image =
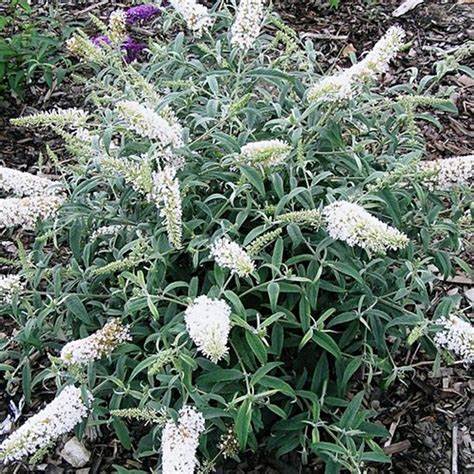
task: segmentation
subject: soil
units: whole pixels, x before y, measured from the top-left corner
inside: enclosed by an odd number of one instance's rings
[[[381,391],[375,383],[366,405],[377,412],[376,419],[389,428],[393,436],[386,443],[385,452],[392,454],[392,464],[369,467],[368,473],[474,473],[474,422],[473,379],[463,366],[457,365],[442,369],[440,374],[432,374],[431,367],[415,349],[412,353],[399,355],[398,366],[415,364],[415,368],[393,383],[388,390]],[[472,37],[474,10],[471,0],[450,1],[426,0],[400,18],[392,18],[392,12],[400,4],[398,0],[375,2],[360,0],[342,0],[338,10],[333,9],[323,0],[274,0],[275,6],[285,21],[301,34],[315,38],[323,68],[346,67],[349,63],[348,52],[354,52],[359,58],[391,25],[399,24],[406,30],[411,46],[408,53],[397,59],[382,83],[391,85],[403,82],[417,72],[417,79],[432,73],[434,63]],[[14,127],[9,124],[9,118],[55,107],[80,106],[83,98],[80,89],[68,78],[51,92],[41,80],[30,84],[25,100],[20,102],[12,98],[0,98],[0,165],[36,172],[39,154],[48,144],[54,148],[60,145],[55,135]],[[453,96],[459,111],[458,116],[435,111],[442,128],[423,121],[421,129],[427,141],[428,159],[472,154],[474,132],[472,123],[474,81],[464,74],[446,76],[441,87],[456,87]],[[296,468],[299,457],[297,453],[279,461],[257,456],[248,458],[240,464],[218,469],[219,473],[271,473],[324,472],[318,463],[302,468]],[[105,19],[113,8],[130,6],[133,2],[121,2],[84,0],[65,10],[64,15],[72,21],[85,20],[89,12]],[[94,447],[95,464],[90,472],[108,472],[105,466],[120,462],[120,449],[115,442],[103,438]],[[53,460],[40,467],[48,472],[74,472],[57,458]],[[0,255],[12,258],[13,245],[0,235]],[[470,282],[448,284],[444,291],[465,293]],[[0,394],[0,415],[3,420],[6,402]],[[42,171],[48,172],[47,162]],[[138,466],[128,465],[129,470]]]

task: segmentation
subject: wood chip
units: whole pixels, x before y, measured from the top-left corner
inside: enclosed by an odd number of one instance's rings
[[[403,440],[405,441],[398,442],[384,448],[385,455],[386,454],[391,455],[408,450],[411,446],[411,444],[409,440]]]
[[[407,0],[401,4],[394,12],[393,10],[392,16],[397,17],[399,17],[403,15],[414,8],[425,0]]]

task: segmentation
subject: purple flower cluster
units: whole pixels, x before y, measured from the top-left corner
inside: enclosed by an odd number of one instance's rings
[[[125,62],[129,63],[134,61],[138,59],[143,51],[147,46],[143,43],[139,42],[132,38],[133,37],[128,36],[121,46],[121,48],[125,53],[124,58]]]
[[[132,25],[138,23],[142,23],[148,20],[160,12],[160,8],[151,4],[145,4],[132,7],[125,11],[126,19],[127,24]],[[144,43],[139,42],[130,36],[127,36],[120,48],[124,51],[124,60],[128,63],[132,62],[138,59],[146,47]],[[92,41],[95,46],[100,47],[111,45],[111,41],[109,37],[105,35],[101,35],[91,38]],[[169,2],[165,1],[162,5],[165,5]]]
[[[159,13],[160,9],[156,6],[151,4],[145,4],[129,8],[125,13],[127,23],[131,25],[136,23],[140,23],[144,22],[148,20]]]
[[[109,45],[112,43],[111,42],[108,36],[104,35],[98,35],[100,36],[96,36],[91,39],[94,45],[99,47],[105,45]]]
[[[147,46],[143,43],[139,42],[128,35],[125,41],[121,44],[121,48],[124,52],[124,58],[125,62],[129,63],[134,61],[138,59],[143,51]],[[105,35],[101,35],[92,38],[92,41],[95,46],[100,47],[111,44],[111,41],[109,37]]]

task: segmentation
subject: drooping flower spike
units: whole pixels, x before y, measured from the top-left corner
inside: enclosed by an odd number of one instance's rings
[[[461,156],[444,159],[422,161],[418,165],[418,171],[427,172],[431,175],[425,181],[431,191],[435,189],[446,191],[459,186],[468,186],[472,181],[474,177],[474,155]]]
[[[163,147],[171,146],[176,147],[181,146],[183,142],[182,137],[182,127],[177,123],[172,123],[147,106],[134,101],[125,100],[117,102],[116,106],[119,116],[138,134],[153,140],[158,140]]]
[[[397,26],[390,28],[387,32],[376,44],[366,57],[351,67],[342,71],[335,75],[326,77],[315,84],[308,90],[307,98],[311,102],[330,102],[337,101],[349,98],[352,94],[353,90],[353,84],[358,81],[369,79],[374,79],[381,73],[386,71],[390,62],[395,56],[402,46],[405,33],[403,29]]]
[[[26,172],[22,172],[17,170],[5,167],[0,167],[0,188],[6,192],[11,193],[18,197],[23,197],[37,195],[56,194],[58,191],[58,184],[50,179]]]
[[[264,0],[240,0],[234,22],[231,28],[231,44],[236,47],[244,51],[246,51],[250,49],[259,35],[262,27],[264,4]]]
[[[10,198],[0,199],[0,229],[5,228],[10,228],[21,227],[26,230],[30,230],[34,229],[35,225],[38,220],[44,220],[54,216],[59,208],[63,203],[65,199],[65,195],[39,195],[23,198]]]
[[[11,304],[14,295],[21,293],[21,292],[25,286],[25,284],[21,279],[19,275],[13,275],[0,275],[0,305],[5,304]]]
[[[394,228],[389,226],[370,214],[362,207],[356,204],[345,201],[339,201],[326,206],[323,210],[323,215],[328,233],[333,239],[345,241],[350,246],[358,246],[372,253],[383,254],[389,249],[396,250],[405,247],[409,241],[406,235]]]
[[[194,0],[170,0],[169,3],[183,18],[186,23],[188,28],[193,31],[196,36],[200,37],[205,29],[211,28],[213,20],[209,14],[208,8]]]
[[[172,166],[165,166],[163,169],[153,173],[153,189],[149,197],[158,207],[160,215],[164,220],[167,230],[168,238],[171,244],[177,249],[182,248],[182,203],[178,179],[176,176],[176,169]]]
[[[28,457],[57,440],[63,435],[69,433],[78,424],[88,416],[93,396],[87,392],[87,400],[83,401],[81,389],[74,386],[66,386],[54,400],[38,413],[30,418],[18,429],[0,444],[0,458],[5,464]]]
[[[267,140],[249,143],[243,146],[241,149],[240,157],[243,163],[255,167],[260,167],[264,169],[278,166],[285,163],[289,155],[291,148],[289,144],[281,140],[276,139],[272,140]]]
[[[439,347],[450,351],[462,360],[467,365],[474,364],[474,326],[468,322],[455,315],[451,315],[447,318],[443,317],[433,322],[437,325],[441,325],[442,329],[434,336],[434,341]]]
[[[85,364],[92,361],[98,360],[111,354],[116,347],[122,343],[131,339],[129,327],[122,324],[120,320],[116,319],[110,321],[101,329],[89,336],[85,338],[73,341],[68,343],[62,348],[60,357],[65,365],[80,364]]]

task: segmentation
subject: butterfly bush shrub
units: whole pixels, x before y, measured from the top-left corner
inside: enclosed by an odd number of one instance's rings
[[[452,314],[464,320],[461,298],[436,299],[431,295],[439,280],[469,266],[463,259],[471,224],[469,186],[472,179],[473,156],[457,158],[463,167],[447,166],[427,154],[417,121],[429,118],[427,106],[456,110],[448,98],[422,95],[437,77],[384,88],[377,80],[404,51],[405,32],[395,26],[349,69],[321,77],[316,45],[303,42],[260,1],[220,2],[212,10],[189,0],[162,7],[159,18],[161,40],[150,40],[147,61],[131,62],[123,59],[120,42],[94,45],[79,32],[71,49],[94,72],[84,85],[90,91],[84,112],[72,109],[18,119],[17,125],[50,126],[62,137],[74,162],[61,170],[68,176],[63,185],[66,202],[36,227],[37,237],[30,254],[22,256],[21,287],[3,297],[18,328],[9,356],[16,367],[3,364],[9,393],[13,393],[21,366],[23,373],[22,389],[28,401],[46,386],[54,393],[56,385],[81,386],[84,403],[91,403],[89,418],[79,426],[95,427],[98,436],[117,436],[123,447],[121,459],[137,459],[145,472],[211,472],[214,466],[238,461],[251,451],[279,458],[296,451],[304,465],[322,460],[328,472],[362,472],[366,463],[390,461],[378,443],[389,434],[369,406],[370,387],[387,387],[406,370],[397,355],[414,343],[439,365],[435,334]],[[462,354],[472,361],[472,331],[465,329]],[[20,458],[9,442],[0,446],[6,461]],[[115,34],[126,27],[127,14],[114,14]],[[438,347],[451,348],[444,338]]]

